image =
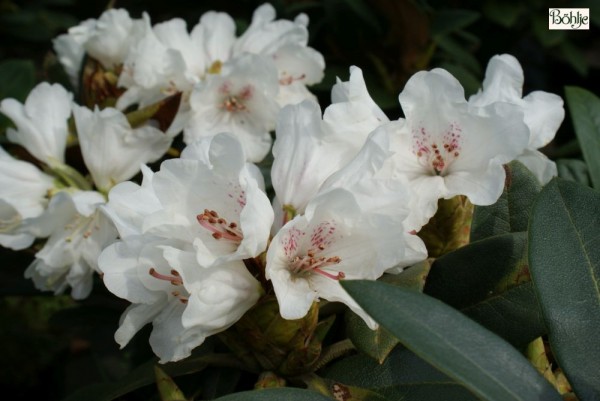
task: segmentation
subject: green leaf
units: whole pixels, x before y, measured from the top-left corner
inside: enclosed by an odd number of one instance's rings
[[[348,337],[352,342],[356,348],[373,358],[381,364],[387,356],[398,343],[399,341],[383,327],[372,330],[366,325],[362,318],[351,311],[346,313],[346,329]]]
[[[495,204],[488,206],[476,206],[474,210],[473,219],[471,227],[471,241],[475,241],[496,235],[514,232],[527,231],[527,227],[531,208],[536,197],[541,190],[541,186],[537,179],[524,165],[516,160],[505,166],[506,176],[504,191]]]
[[[566,36],[566,31],[562,30],[548,30],[548,16],[544,14],[542,15],[535,15],[532,19],[532,30],[535,36],[544,48],[549,48],[558,45],[565,40]]]
[[[378,20],[376,15],[372,12],[372,7],[368,6],[363,0],[344,0],[350,9],[372,29],[377,33],[381,33],[381,25]]]
[[[530,225],[529,250],[532,277],[547,327],[551,346],[558,363],[571,383],[578,397],[583,400],[596,400],[600,394],[600,348],[598,344],[600,333],[600,195],[591,189],[576,183],[555,178],[543,190],[535,204]]]
[[[351,311],[348,311],[346,315],[346,330],[348,337],[352,342],[356,348],[373,358],[381,364],[398,343],[398,340],[383,327],[373,330],[368,327],[361,318]],[[395,285],[422,291],[425,284],[425,280],[430,270],[433,259],[428,259],[407,268],[400,274],[384,274],[379,280]]]
[[[435,11],[431,25],[431,32],[434,39],[438,39],[438,38],[460,30],[470,25],[480,18],[480,14],[478,12],[470,10],[452,9],[447,9],[443,10]]]
[[[568,106],[574,126],[577,137],[581,146],[584,158],[588,166],[591,179],[594,188],[600,189],[600,99],[592,93],[579,87],[567,86],[565,92]]]
[[[202,391],[202,399],[212,399],[229,394],[233,393],[240,379],[241,373],[239,369],[220,367],[214,367],[205,371],[199,379],[198,382]]]
[[[563,41],[560,46],[559,49],[565,62],[567,62],[577,73],[583,77],[587,77],[589,69],[589,64],[587,60],[586,56],[582,50],[571,42],[569,41]]]
[[[429,273],[434,260],[433,258],[429,258],[404,269],[400,274],[385,274],[378,279],[381,281],[395,285],[422,291],[425,285],[427,277]]]
[[[260,390],[240,392],[215,399],[215,401],[280,401],[284,400],[289,401],[331,401],[331,398],[313,391],[294,388],[270,388]]]
[[[473,55],[472,53],[467,50],[457,41],[450,37],[441,37],[435,40],[440,48],[447,52],[448,58],[452,59],[456,64],[458,66],[463,66],[468,72],[479,74],[481,73],[481,66],[478,61]],[[475,91],[480,85],[478,80]],[[448,70],[452,73],[454,72]],[[457,79],[461,79],[457,77]]]
[[[496,0],[487,0],[483,6],[483,11],[486,17],[490,20],[506,28],[509,28],[515,25],[519,18],[526,10],[523,3],[508,2]]]
[[[313,374],[304,376],[303,380],[307,385],[309,389],[330,397],[336,400],[371,401],[386,401],[388,400],[379,394],[370,390],[354,386],[350,386],[341,382],[322,378]]]
[[[10,60],[6,60],[0,63],[0,99],[10,98],[14,98],[23,103],[35,83],[35,68],[33,62],[29,60],[22,60],[12,59]]]
[[[325,372],[326,377],[351,385],[370,389],[386,397],[390,400],[415,401],[426,401],[443,399],[445,401],[461,401],[478,400],[468,390],[437,370],[410,351],[403,347],[397,347],[381,365],[364,354],[349,357],[341,360],[328,368]]]
[[[139,388],[146,386],[155,382],[155,375],[154,366],[159,362],[154,357],[153,359],[139,366],[123,378],[115,382],[94,384],[87,386],[76,391],[63,400],[66,401],[76,401],[80,400],[93,401],[110,401],[129,393]],[[207,353],[212,348],[208,347],[205,349],[200,348],[196,350],[197,355],[175,363],[169,363],[161,366],[166,374],[173,377],[195,373],[201,371],[207,367],[210,362],[214,362],[216,355]]]
[[[591,186],[591,183],[589,175],[588,168],[587,164],[581,160],[577,159],[560,159],[556,161],[558,176],[564,179],[580,183],[587,186]]]
[[[518,351],[500,338],[454,309],[438,300],[424,294],[376,281],[341,281],[342,287],[364,308],[366,312],[398,338],[408,348],[422,358],[466,387],[477,396],[490,401],[529,400],[561,401],[561,397]]]
[[[511,287],[528,280],[527,251],[527,234],[523,232],[500,235],[477,241],[445,255],[436,260],[428,276],[425,288],[426,293],[435,297],[454,307],[461,309],[475,304],[504,291]]]
[[[531,282],[527,282],[495,295],[481,302],[461,310],[465,314],[518,348],[522,347],[535,339],[547,333],[539,305]]]
[[[404,347],[400,346],[393,350],[385,361],[381,364],[364,354],[355,355],[342,359],[328,367],[325,372],[325,377],[355,386],[373,389],[423,382],[448,382],[453,381],[445,375]]]

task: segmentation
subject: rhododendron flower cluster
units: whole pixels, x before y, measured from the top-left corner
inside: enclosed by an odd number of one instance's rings
[[[36,258],[26,272],[39,289],[62,292],[71,286],[73,298],[85,298],[90,292],[96,271],[110,292],[132,303],[123,315],[114,339],[123,347],[147,323],[154,325],[149,343],[162,362],[182,360],[207,338],[234,325],[264,297],[276,297],[281,318],[304,319],[319,301],[342,302],[374,330],[378,325],[342,288],[340,280],[363,279],[376,280],[385,274],[402,274],[403,269],[428,258],[428,249],[417,234],[437,212],[438,201],[464,195],[474,205],[492,205],[501,196],[505,181],[505,164],[518,158],[544,183],[557,173],[555,166],[537,150],[551,140],[565,114],[560,97],[539,91],[522,98],[523,71],[514,57],[502,54],[491,59],[481,91],[467,100],[459,82],[444,69],[418,72],[409,79],[398,99],[405,117],[391,121],[370,96],[360,68],[351,66],[349,81],[338,80],[331,91],[332,103],[323,111],[306,87],[323,79],[324,58],[308,45],[307,17],[301,14],[293,21],[275,20],[274,8],[266,4],[257,9],[247,30],[236,38],[234,20],[227,14],[208,11],[190,31],[180,18],[152,25],[148,15],[133,20],[125,10],[108,10],[97,20],[87,20],[55,40],[55,48],[75,86],[90,91],[89,81],[77,81],[81,68],[96,68],[86,79],[103,85],[86,99],[95,99],[94,107],[74,103],[73,96],[60,86],[40,83],[23,104],[13,99],[2,100],[0,111],[14,122],[7,139],[29,153],[21,159],[0,148],[0,244],[15,249],[29,248],[38,238]],[[77,142],[86,170],[69,165],[65,153],[68,144]],[[174,137],[181,132],[186,145],[178,157],[164,159]],[[270,177],[264,177],[256,165],[272,148],[273,158]],[[175,98],[177,106],[166,121],[156,111]],[[161,165],[151,168],[147,164],[163,159]]]

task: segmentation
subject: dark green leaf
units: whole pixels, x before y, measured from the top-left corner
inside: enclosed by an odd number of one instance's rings
[[[313,391],[294,388],[276,388],[274,389],[266,389],[251,391],[240,392],[216,399],[215,401],[283,401],[331,401],[331,398]]]
[[[375,281],[342,281],[342,285],[355,300],[377,321],[384,326],[406,346],[422,358],[462,384],[479,397],[490,401],[529,400],[562,401],[560,396],[517,350],[500,338],[454,309],[436,299],[414,291]]]
[[[537,195],[541,191],[541,186],[536,177],[520,162],[514,161],[505,166],[506,176],[504,191],[495,204],[488,206],[476,206],[474,210],[473,219],[471,227],[471,241],[475,241],[496,235],[514,232],[527,231],[527,228],[531,207]]]
[[[591,183],[588,170],[587,164],[581,160],[577,159],[560,159],[556,161],[558,176],[564,179],[580,183],[587,186],[591,186]]]
[[[374,32],[381,33],[381,26],[378,20],[376,15],[372,12],[372,7],[368,6],[363,0],[343,0],[353,12],[368,25]]]
[[[371,330],[360,317],[350,311],[346,315],[346,329],[348,337],[351,340],[355,347],[373,358],[380,363],[383,362],[391,350],[398,344],[398,340],[384,328],[380,327],[375,330]]]
[[[208,399],[212,399],[229,394],[234,392],[241,375],[241,371],[237,369],[218,367],[214,367],[204,372],[198,381],[202,390],[202,398]]]
[[[551,347],[558,362],[581,400],[598,400],[600,395],[600,348],[598,344],[600,333],[600,195],[591,189],[576,183],[555,178],[543,190],[534,206],[530,227],[529,250],[532,277],[547,327]]]
[[[355,355],[343,359],[327,368],[325,376],[329,378],[355,386],[374,389],[406,385],[412,385],[425,382],[438,383],[450,383],[454,381],[404,347],[400,346],[393,350],[382,364],[363,354]]]
[[[365,324],[363,320],[351,311],[348,311],[346,315],[346,330],[349,338],[355,347],[373,358],[381,364],[398,343],[398,340],[384,328],[380,326],[377,330],[372,330]],[[428,259],[404,269],[401,274],[384,274],[379,280],[395,285],[422,291],[428,274],[434,259]]]
[[[349,385],[338,381],[322,378],[313,374],[304,376],[303,380],[307,385],[309,389],[330,397],[336,400],[371,401],[386,401],[387,399],[375,392],[367,389]]]
[[[546,330],[539,305],[531,281],[519,285],[462,310],[468,316],[518,348],[522,347],[536,338],[546,334]]]
[[[559,48],[563,58],[578,74],[584,77],[587,77],[589,68],[589,65],[586,56],[583,51],[570,41],[563,41]]]
[[[475,304],[502,292],[511,287],[529,279],[527,261],[527,235],[525,232],[500,235],[477,241],[445,255],[436,260],[428,276],[424,292],[441,300],[454,307],[461,309]]]
[[[526,10],[523,3],[519,3],[494,0],[487,0],[483,6],[483,11],[486,17],[490,20],[506,28],[509,28],[515,25],[521,15],[523,15]]]
[[[478,12],[470,10],[452,9],[446,9],[435,12],[431,26],[431,32],[433,37],[437,39],[438,38],[460,30],[470,25],[477,20],[481,16]]]
[[[139,366],[126,376],[116,382],[95,384],[79,389],[63,400],[66,401],[76,401],[80,400],[93,401],[108,401],[113,400],[137,389],[155,382],[155,377],[154,366],[158,363],[157,359],[153,359]],[[214,354],[206,354],[210,351],[211,347],[206,347],[206,351],[202,348],[196,350],[197,356],[193,356],[178,362],[161,365],[161,367],[167,375],[174,377],[199,372],[206,368],[208,360],[214,360]]]
[[[481,66],[473,54],[466,50],[462,44],[450,37],[441,37],[436,40],[439,47],[445,51],[450,59],[451,59],[455,62],[457,66],[461,66],[471,73],[481,74]],[[480,85],[478,81],[475,90],[477,90]],[[461,80],[457,75],[457,79]],[[454,74],[450,69],[449,71]]]
[[[35,68],[33,62],[28,60],[19,60],[13,59],[11,60],[6,60],[0,63],[0,99],[10,98],[14,98],[23,103],[35,83]]]
[[[573,122],[576,134],[580,143],[584,158],[588,166],[591,179],[594,188],[600,189],[600,99],[592,93],[582,88],[570,86],[565,88],[567,102]]]
[[[548,30],[548,15],[537,15],[532,18],[532,29],[535,36],[543,47],[547,48],[559,45],[559,44],[565,40],[566,36],[566,31],[562,30]]]
[[[425,285],[427,277],[430,271],[432,263],[435,261],[432,257],[404,269],[400,274],[385,274],[378,280],[395,285],[422,291]]]
[[[330,367],[325,372],[326,376],[332,379],[355,386],[371,389],[391,400],[414,401],[426,401],[442,399],[446,401],[465,401],[478,399],[463,387],[437,370],[410,351],[403,347],[397,347],[390,354],[386,360],[381,364],[366,355],[356,355],[341,360]]]

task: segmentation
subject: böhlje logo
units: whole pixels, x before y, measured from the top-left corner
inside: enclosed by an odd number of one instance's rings
[[[590,25],[589,8],[549,8],[549,30],[590,30]]]

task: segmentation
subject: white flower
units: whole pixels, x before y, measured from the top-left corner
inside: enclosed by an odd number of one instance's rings
[[[529,145],[517,158],[531,170],[542,184],[547,183],[552,177],[557,175],[556,165],[537,149],[544,147],[553,139],[564,118],[565,113],[562,100],[559,96],[542,91],[535,91],[522,98],[522,90],[524,79],[523,71],[517,59],[510,55],[505,54],[492,57],[488,64],[482,90],[470,97],[469,103],[478,106],[485,106],[499,101],[506,102],[519,106],[524,115],[524,121],[530,131]]]
[[[76,299],[82,299],[87,297],[92,289],[93,279],[93,273],[98,270],[97,261],[101,251],[108,244],[116,239],[117,235],[115,228],[109,220],[99,212],[98,206],[104,203],[104,198],[101,194],[91,191],[78,191],[72,194],[63,191],[53,196],[46,211],[32,223],[37,237],[49,237],[45,245],[36,255],[36,259],[29,267],[26,272],[26,277],[32,278],[38,289],[45,290],[52,290],[56,293],[63,292],[68,286],[72,287],[72,296]]]
[[[325,111],[323,119],[337,131],[343,133],[344,140],[352,142],[357,150],[363,145],[368,134],[383,124],[389,122],[389,118],[385,114],[373,100],[369,94],[360,68],[353,66],[350,69],[350,76],[349,81],[342,81],[338,78],[336,83],[332,88],[331,94],[332,104]]]
[[[59,60],[64,67],[72,82],[76,88],[83,59],[85,52],[101,63],[104,68],[112,70],[121,65],[131,48],[143,35],[149,26],[148,18],[145,14],[143,19],[131,19],[127,11],[123,9],[109,9],[102,14],[99,19],[89,19],[82,22],[77,26],[70,28],[67,34],[63,34],[54,39],[53,44]]]
[[[466,103],[462,86],[451,74],[441,69],[435,69],[429,72],[419,72],[410,78],[399,98],[407,120],[389,123],[379,128],[388,132],[393,142],[391,148],[395,153],[393,167],[394,174],[405,175],[410,181],[416,195],[411,209],[418,211],[408,226],[418,229],[436,212],[438,198],[450,198],[456,195],[466,195],[475,205],[488,205],[494,203],[500,195],[504,186],[505,174],[502,164],[510,161],[524,151],[529,139],[529,133],[519,108],[510,104],[499,102],[481,108]]]
[[[235,43],[232,51],[235,56],[245,52],[267,56],[273,60],[277,68],[280,87],[278,102],[282,106],[299,102],[306,99],[311,99],[315,100],[313,95],[306,89],[306,85],[311,85],[319,82],[323,79],[325,65],[323,57],[319,52],[307,46],[308,40],[308,17],[304,14],[297,15],[295,21],[281,20],[275,20],[275,9],[269,4],[263,4],[255,10],[250,26]]]
[[[85,54],[84,44],[88,40],[95,25],[95,20],[89,19],[81,22],[78,26],[70,28],[68,33],[60,35],[53,40],[53,47],[59,61],[62,65],[69,78],[70,82],[74,89],[78,89],[82,65]]]
[[[229,59],[233,42],[235,38],[235,25],[233,19],[225,13],[207,12],[201,18],[199,23],[188,33],[185,21],[177,18],[155,25],[152,29],[148,29],[144,36],[130,51],[125,61],[122,74],[119,79],[119,85],[129,89],[118,100],[117,107],[123,109],[134,103],[138,103],[143,106],[153,103],[177,92],[183,92],[178,118],[182,120],[187,119],[189,96],[194,84],[204,80],[207,74],[216,74],[220,72],[220,65]],[[178,128],[184,123],[177,123]]]
[[[83,158],[98,189],[106,192],[116,184],[131,178],[139,171],[141,164],[156,161],[167,151],[173,139],[158,129],[148,125],[132,128],[123,113],[116,109],[110,108],[90,110],[85,107],[74,106],[73,111]]]
[[[255,257],[265,250],[273,220],[273,212],[268,200],[256,178],[256,171],[245,164],[245,156],[239,142],[231,135],[221,134],[211,138],[207,138],[185,150],[181,159],[168,160],[162,163],[160,170],[152,175],[146,172],[142,187],[129,183],[119,184],[109,195],[109,202],[106,208],[108,213],[118,225],[122,235],[140,234],[151,234],[162,238],[177,239],[194,246],[198,255],[198,262],[205,267],[231,261]]]
[[[350,79],[347,83],[339,81],[332,89],[333,104],[326,108],[322,118],[318,104],[310,101],[305,101],[297,105],[286,106],[278,115],[275,141],[273,151],[272,181],[276,196],[274,207],[277,213],[281,213],[281,208],[292,208],[298,213],[302,213],[308,201],[313,198],[327,178],[347,164],[362,148],[369,135],[375,128],[390,121],[369,96],[360,69],[352,66]],[[278,218],[274,228],[278,228],[282,219]]]
[[[22,145],[30,153],[39,160],[47,164],[63,163],[68,133],[67,121],[71,113],[72,101],[72,94],[68,93],[63,87],[57,84],[51,85],[44,82],[37,85],[29,94],[24,105],[14,99],[4,99],[0,104],[0,111],[12,120],[17,129],[7,128],[7,136],[10,141]]]
[[[206,337],[226,329],[240,318],[260,297],[260,285],[245,268],[243,262],[237,261],[208,268],[197,264],[194,252],[184,249],[186,245],[174,240],[166,240],[147,235],[130,237],[109,246],[101,254],[99,262],[107,288],[116,295],[134,303],[123,314],[119,328],[115,334],[115,340],[123,347],[146,323],[153,322],[153,328],[150,341],[153,350],[160,358],[161,363],[180,360],[190,355],[191,350],[202,343]]]
[[[34,242],[34,236],[24,230],[23,224],[24,220],[37,217],[42,214],[48,202],[48,193],[54,186],[54,181],[52,177],[40,171],[32,164],[15,159],[0,147],[0,245],[17,250],[29,247]]]
[[[222,74],[208,77],[206,81],[199,84],[194,88],[190,100],[191,114],[189,122],[184,132],[184,141],[188,144],[201,137],[213,135],[222,132],[229,132],[236,136],[242,143],[249,161],[256,162],[262,160],[270,149],[271,139],[269,132],[274,128],[276,117],[279,107],[274,100],[278,90],[276,75],[273,65],[261,57],[248,54],[235,59],[222,66]]]
[[[369,327],[376,328],[376,324],[352,299],[342,288],[339,283],[339,279],[377,279],[388,269],[402,263],[405,255],[402,220],[406,214],[399,213],[395,216],[383,214],[361,207],[352,192],[337,187],[311,200],[304,215],[296,217],[285,225],[273,239],[267,252],[266,277],[271,280],[278,300],[282,317],[289,319],[296,319],[304,317],[312,304],[320,298],[344,303],[365,320]]]

